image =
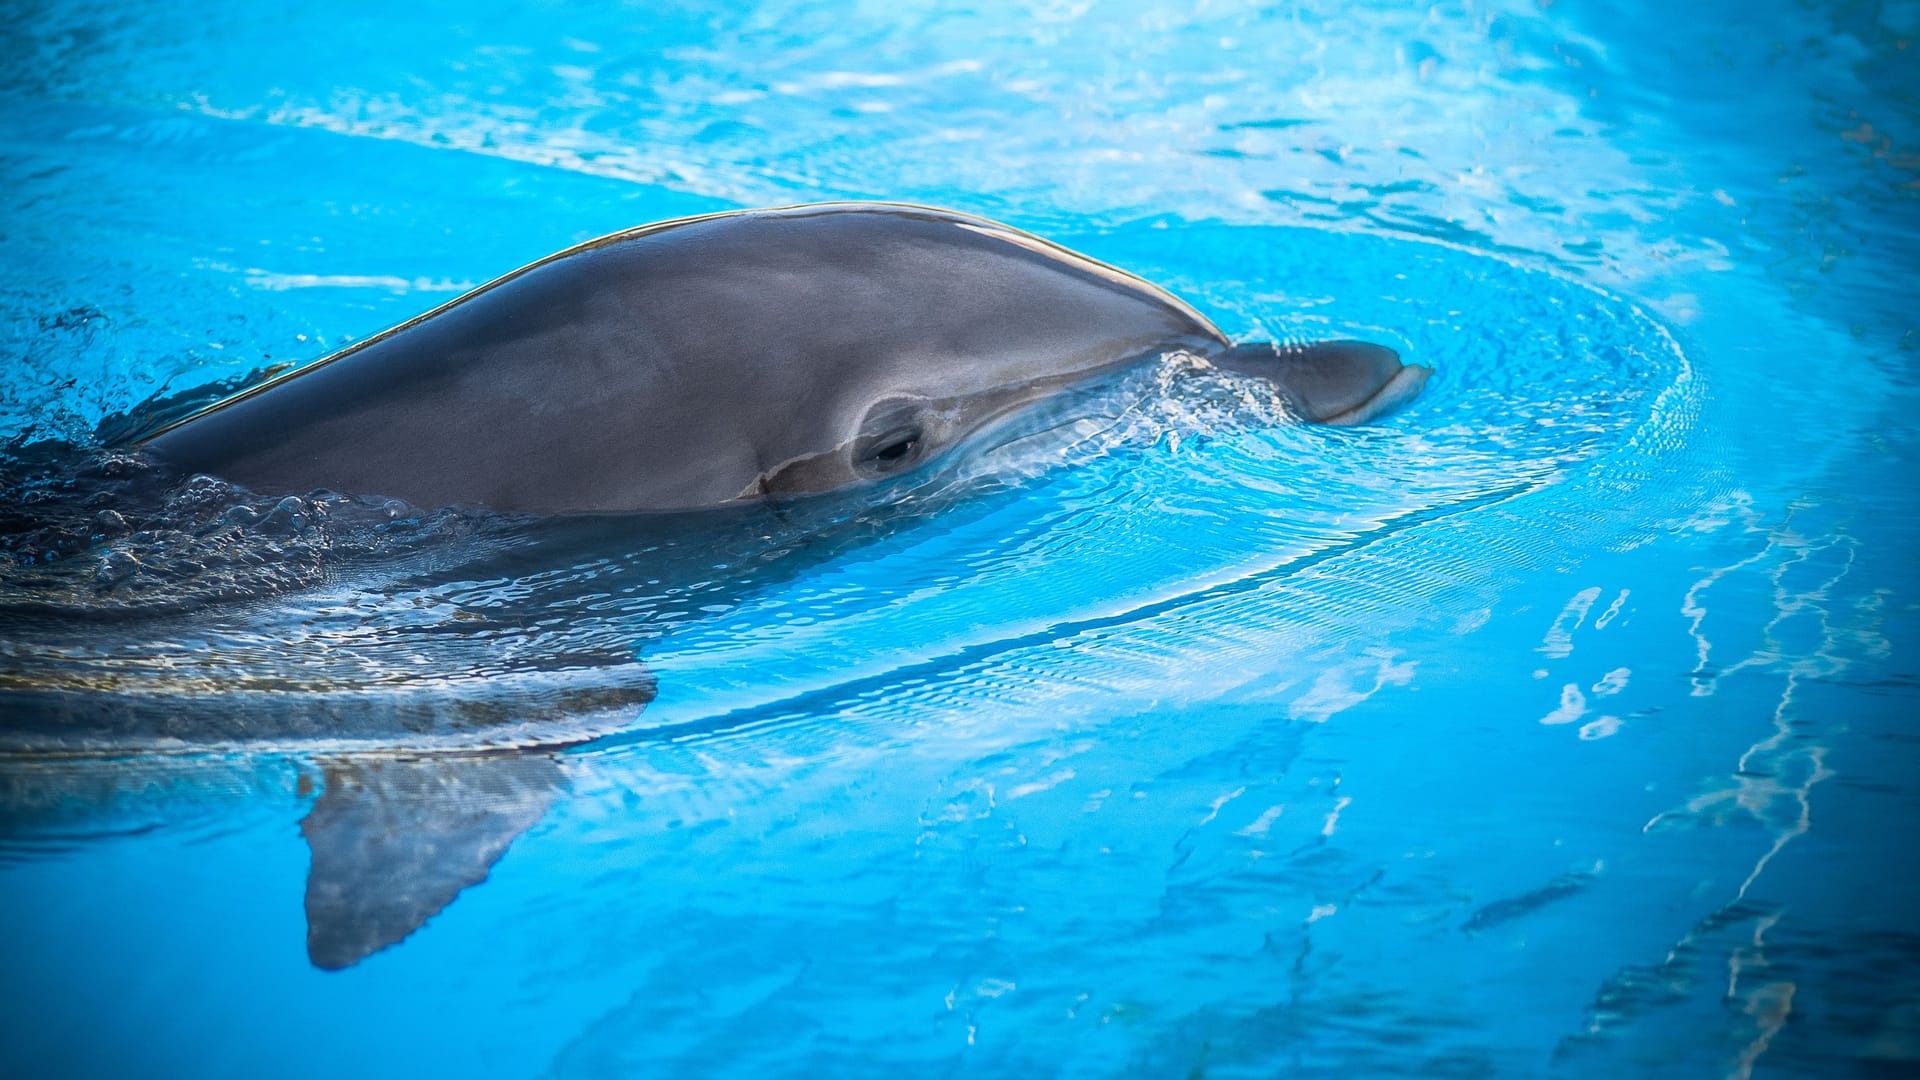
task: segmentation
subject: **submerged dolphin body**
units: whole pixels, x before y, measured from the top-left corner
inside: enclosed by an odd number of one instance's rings
[[[566,790],[577,770],[571,748],[636,729],[655,687],[637,641],[708,619],[764,589],[930,521],[988,513],[1018,492],[963,487],[964,501],[936,495],[899,504],[828,498],[780,508],[752,503],[698,513],[510,519],[489,535],[482,518],[418,552],[365,565],[332,563],[328,582],[274,600],[141,610],[88,601],[96,561],[88,551],[54,561],[47,573],[79,578],[72,588],[29,587],[4,571],[18,544],[0,543],[0,855],[17,836],[28,852],[48,849],[37,839],[130,834],[247,805],[303,805],[298,829],[310,855],[305,884],[306,948],[315,967],[345,969],[406,938],[478,882]],[[280,558],[289,538],[271,530],[240,546],[245,553]],[[336,550],[352,540],[317,526],[314,544]],[[234,518],[221,498],[202,511],[214,523]]]
[[[1147,282],[1003,225],[956,213],[900,205],[848,203],[707,215],[620,232],[544,259],[386,332],[189,416],[140,443],[173,472],[210,474],[269,495],[317,490],[559,516],[535,525],[537,542],[442,569],[417,569],[366,588],[334,581],[330,595],[262,611],[203,599],[246,595],[216,580],[164,609],[122,611],[89,599],[100,588],[86,558],[30,559],[0,587],[0,640],[14,641],[0,687],[0,831],[71,828],[73,818],[139,816],[148,793],[236,792],[279,782],[223,771],[234,760],[296,771],[311,862],[306,891],[309,956],[318,967],[344,968],[404,938],[487,873],[566,785],[566,748],[630,726],[654,688],[629,639],[553,643],[555,619],[612,589],[654,590],[628,621],[659,629],[924,518],[940,499],[842,513],[870,501],[859,487],[904,478],[976,432],[1041,400],[1174,351],[1271,382],[1293,415],[1320,423],[1361,423],[1414,396],[1429,373],[1372,344],[1234,345],[1192,308]],[[259,517],[200,497],[197,480],[180,488],[208,519],[205,529],[154,515],[156,534],[189,538],[145,561],[164,568],[213,545],[208,566],[249,565],[282,549],[292,498]],[[458,600],[484,581],[518,581],[514,598],[467,611]],[[3,522],[7,557],[39,547],[37,523]],[[98,564],[109,579],[139,561],[108,550]],[[95,507],[82,499],[70,533],[93,534]],[[608,572],[579,578],[551,570],[609,559]],[[717,594],[705,584],[719,564],[740,576]],[[785,497],[849,488],[848,500]],[[521,658],[514,643],[546,643]]]
[[[1103,372],[1178,350],[1271,382],[1305,421],[1361,423],[1416,395],[1429,369],[1403,364],[1390,349],[1354,342],[1235,346],[1194,308],[1143,280],[1005,225],[954,212],[888,203],[835,203],[688,217],[613,234],[543,259],[399,326],[208,408],[143,439],[144,448],[181,472],[210,473],[266,493],[327,489],[401,498],[425,507],[459,505],[535,513],[669,511],[829,490],[909,472],[997,418]]]

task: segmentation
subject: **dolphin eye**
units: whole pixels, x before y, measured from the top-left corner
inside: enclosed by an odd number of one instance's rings
[[[925,443],[924,432],[917,426],[907,426],[894,429],[878,436],[862,440],[858,450],[858,460],[862,471],[874,476],[887,475],[905,468],[921,458]]]

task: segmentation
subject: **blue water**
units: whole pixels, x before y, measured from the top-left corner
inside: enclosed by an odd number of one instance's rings
[[[0,1073],[24,1075],[1205,1075],[1901,1075],[1920,1068],[1920,749],[1915,730],[1920,197],[1920,5],[1564,3],[1206,5],[646,5],[585,11],[549,4],[263,6],[193,2],[18,4],[0,22],[0,453],[15,476],[46,456],[82,462],[153,402],[323,355],[555,249],[643,221],[741,206],[888,197],[994,216],[1126,268],[1182,294],[1237,339],[1363,336],[1437,369],[1414,406],[1368,429],[1306,429],[1152,367],[1035,453],[946,478],[943,498],[837,523],[769,568],[649,585],[662,554],[612,535],[495,574],[419,571],[436,553],[532,543],[542,527],[431,517],[394,532],[333,508],[161,495],[171,515],[249,511],[219,565],[186,533],[9,547],[7,586],[57,610],[4,623],[0,689],[63,680],[71,701],[158,701],[173,719],[106,758],[0,760],[0,926],[7,927]],[[404,940],[338,972],[310,963],[303,900],[327,755],[434,750],[380,719],[419,705],[440,718],[480,708],[559,780],[488,874]],[[287,719],[317,701],[365,703],[336,738]]]

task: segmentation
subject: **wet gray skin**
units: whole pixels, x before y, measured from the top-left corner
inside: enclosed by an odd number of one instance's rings
[[[1150,283],[1005,225],[948,211],[886,203],[835,203],[710,215],[659,223],[598,239],[534,263],[395,328],[190,416],[142,440],[144,448],[177,471],[210,473],[262,492],[338,491],[398,497],[421,506],[466,506],[531,513],[673,511],[836,489],[912,471],[996,418],[1102,372],[1179,350],[1272,381],[1303,420],[1359,424],[1414,396],[1429,370],[1403,364],[1391,350],[1353,341],[1296,346],[1234,345],[1193,308]]]

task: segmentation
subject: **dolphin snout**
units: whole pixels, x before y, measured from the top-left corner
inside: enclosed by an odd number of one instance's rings
[[[1404,364],[1395,350],[1366,342],[1342,340],[1300,345],[1249,344],[1235,346],[1213,360],[1218,367],[1267,379],[1279,387],[1304,421],[1341,426],[1365,423],[1396,409],[1416,397],[1433,370],[1427,366]]]

